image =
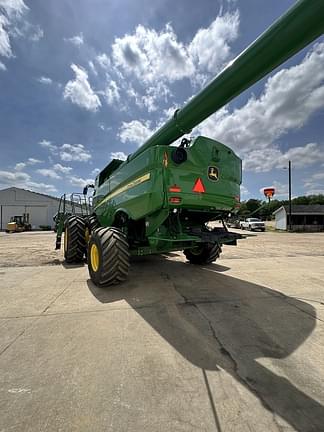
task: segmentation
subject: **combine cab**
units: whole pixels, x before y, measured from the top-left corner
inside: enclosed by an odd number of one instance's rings
[[[203,265],[210,264],[218,258],[223,244],[234,245],[241,235],[227,231],[226,224],[214,228],[209,222],[226,219],[230,213],[234,214],[240,200],[241,160],[229,147],[217,141],[201,136],[193,140],[183,139],[177,147],[170,146],[219,109],[321,35],[324,29],[324,0],[300,0],[234,60],[198,94],[181,109],[176,110],[172,118],[157,131],[135,152],[127,157],[127,161],[113,160],[100,172],[95,181],[93,203],[85,215],[64,210],[60,216],[56,248],[60,247],[62,234],[64,230],[64,253],[67,262],[79,262],[88,254],[88,266],[91,280],[99,286],[119,283],[127,277],[130,255],[143,255],[182,250],[190,263]]]

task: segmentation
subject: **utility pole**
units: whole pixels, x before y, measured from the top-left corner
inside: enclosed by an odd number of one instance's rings
[[[293,230],[292,229],[292,210],[291,193],[291,161],[289,160],[288,170],[289,182],[289,231]]]

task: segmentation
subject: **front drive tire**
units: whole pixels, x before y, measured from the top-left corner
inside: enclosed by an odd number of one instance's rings
[[[201,245],[191,249],[185,249],[184,254],[190,263],[194,264],[203,265],[209,264],[215,261],[220,255],[222,251],[221,246],[217,243],[201,243]]]
[[[118,284],[126,279],[128,275],[129,265],[129,246],[125,234],[120,230],[116,228],[98,228],[92,232],[88,248],[88,266],[90,277],[93,283],[99,286]]]
[[[86,225],[85,221],[83,218],[76,216],[71,216],[65,221],[64,242],[64,255],[66,263],[77,263],[82,262],[86,249],[85,233]]]

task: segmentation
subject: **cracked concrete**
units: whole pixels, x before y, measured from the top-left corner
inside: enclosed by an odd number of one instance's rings
[[[248,432],[281,431],[324,431],[324,376],[323,325],[324,235],[262,233],[241,242],[237,248],[227,247],[218,263],[205,268],[188,265],[181,254],[136,259],[132,264],[129,280],[124,285],[101,290],[91,283],[85,266],[48,265],[46,253],[54,244],[54,234],[24,233],[18,236],[0,236],[0,283],[2,299],[0,312],[0,431],[150,431],[231,431]],[[10,266],[10,260],[4,254],[8,237],[13,251],[19,254],[24,250],[26,257],[18,256],[19,266]],[[52,261],[62,263],[61,252],[51,252]],[[43,247],[44,257],[38,260]]]

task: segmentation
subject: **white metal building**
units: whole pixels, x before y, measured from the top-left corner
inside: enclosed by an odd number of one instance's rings
[[[11,187],[6,189],[0,190],[0,230],[5,230],[8,222],[9,222],[11,217],[22,215],[25,213],[29,214],[29,221],[32,226],[32,229],[39,229],[40,225],[49,226],[54,227],[53,217],[58,210],[59,203],[59,199],[51,196],[30,191],[14,187]]]
[[[292,205],[292,219],[291,223],[293,231],[308,231],[313,232],[320,231],[324,231],[324,205]],[[289,206],[281,206],[280,208],[273,212],[273,214],[275,217],[275,228],[281,230],[287,230],[289,222]]]

